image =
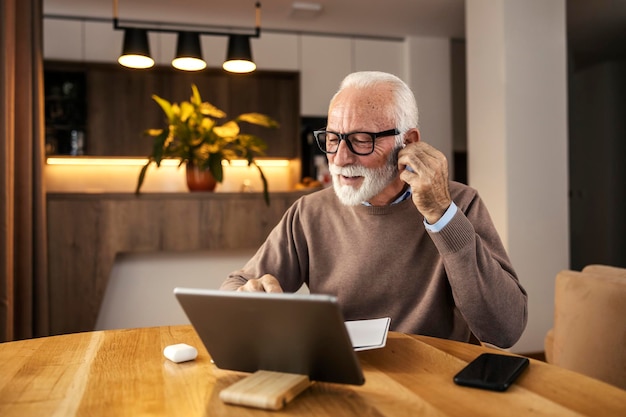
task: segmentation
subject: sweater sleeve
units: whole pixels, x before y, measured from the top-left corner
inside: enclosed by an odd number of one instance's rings
[[[277,278],[284,292],[296,292],[308,279],[308,256],[307,245],[300,227],[299,214],[301,200],[297,200],[286,212],[280,221],[270,233],[265,241],[253,256],[242,269],[232,272],[222,284],[220,290],[235,290],[246,283],[250,279],[259,278],[265,274],[270,274]]]
[[[511,347],[520,337],[527,324],[527,295],[520,283],[488,212],[480,197],[474,192],[472,200],[466,203],[457,202],[459,209],[449,223],[439,232],[428,232],[442,257],[444,265],[455,303],[468,324],[472,332],[479,340],[503,347]]]

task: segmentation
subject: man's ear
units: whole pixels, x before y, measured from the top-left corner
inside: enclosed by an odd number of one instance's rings
[[[404,138],[404,143],[407,144],[417,142],[421,141],[420,140],[420,133],[418,129],[417,128],[413,128],[411,129],[405,133]]]

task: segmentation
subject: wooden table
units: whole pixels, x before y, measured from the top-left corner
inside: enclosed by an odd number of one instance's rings
[[[248,374],[217,369],[191,326],[172,326],[123,330],[87,332],[0,344],[0,416],[191,416],[260,416],[274,414],[285,416],[504,416],[544,415],[549,416],[626,416],[626,391],[587,377],[535,360],[507,392],[502,393],[457,386],[452,381],[453,375],[481,352],[492,351],[488,348],[440,339],[390,332],[386,348],[358,353],[367,379],[363,387],[317,382],[279,412],[273,412],[224,404],[218,397],[220,391]],[[186,343],[197,347],[200,353],[195,361],[179,364],[172,363],[162,356],[163,347],[177,343]]]

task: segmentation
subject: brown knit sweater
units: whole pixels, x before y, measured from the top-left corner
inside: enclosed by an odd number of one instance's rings
[[[486,208],[475,190],[460,183],[450,182],[450,193],[459,211],[439,233],[429,233],[424,227],[423,218],[410,199],[394,205],[381,207],[358,206],[350,207],[341,204],[331,188],[303,196],[291,206],[252,259],[241,270],[233,272],[222,285],[222,289],[235,289],[251,278],[257,278],[267,273],[275,275],[285,292],[295,292],[305,283],[312,293],[332,294],[338,298],[345,320],[373,318],[390,316],[392,330],[464,341],[469,341],[471,331],[479,340],[503,347],[512,346],[521,336],[527,322],[527,295],[519,282]]]

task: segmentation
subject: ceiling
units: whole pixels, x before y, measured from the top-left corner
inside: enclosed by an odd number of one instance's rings
[[[408,35],[462,37],[464,33],[464,0],[305,0],[301,1],[285,0],[261,0],[261,29],[284,30],[298,32],[317,32],[335,34],[351,34],[402,38]],[[157,21],[183,23],[254,28],[256,0],[118,0],[120,20],[129,19]],[[44,14],[64,14],[84,16],[112,17],[113,0],[44,0]],[[321,6],[321,12],[313,12],[293,8],[294,3]]]
[[[426,36],[464,38],[465,0],[262,0],[261,24],[262,30],[349,35],[401,38],[408,36]],[[589,65],[607,58],[626,59],[626,0],[567,0],[568,41],[573,60],[577,66]],[[255,0],[118,0],[119,20],[138,20],[253,29],[255,20]],[[43,0],[45,15],[67,15],[85,17],[111,18],[113,13],[113,0]],[[319,5],[322,9],[318,12],[293,8],[297,2],[306,6]]]

